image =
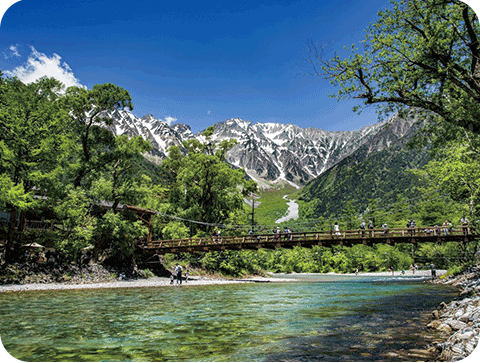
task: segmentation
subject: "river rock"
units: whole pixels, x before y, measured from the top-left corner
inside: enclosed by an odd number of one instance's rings
[[[456,331],[461,329],[465,329],[468,325],[465,323],[455,319],[447,319],[444,324],[448,324],[452,329]]]
[[[443,322],[441,322],[437,327],[436,329],[444,332],[448,334],[449,334],[453,331],[452,327],[448,324]]]
[[[443,324],[444,324],[442,320],[437,319],[432,321],[426,326],[429,328],[434,329],[438,329],[442,323]]]
[[[436,359],[442,361],[456,361],[461,360],[469,356],[477,346],[480,332],[480,267],[474,266],[464,273],[445,280],[444,283],[459,287],[461,300],[452,301],[450,304],[442,303],[432,313],[433,320],[427,325],[428,328],[435,329],[445,332],[449,335],[448,339],[444,342],[437,344],[435,348],[440,354]]]

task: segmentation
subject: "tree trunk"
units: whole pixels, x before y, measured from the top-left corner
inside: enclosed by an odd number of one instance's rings
[[[5,263],[9,263],[13,261],[13,257],[14,243],[16,232],[16,218],[17,208],[16,206],[12,206],[10,210],[10,217],[9,221],[8,226],[7,238],[5,246]]]
[[[26,228],[26,211],[22,210],[21,209],[19,220],[19,225],[17,231],[18,232],[24,232]]]

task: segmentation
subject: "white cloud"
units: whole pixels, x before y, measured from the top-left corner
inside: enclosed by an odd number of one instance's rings
[[[210,115],[211,113],[211,111],[209,109],[207,112],[207,115]]]
[[[9,49],[12,51],[12,55],[11,56],[21,57],[20,56],[20,55],[18,51],[16,46],[12,45]]]
[[[177,119],[169,116],[167,116],[166,118],[165,116],[165,121],[169,126],[176,121],[177,121]]]
[[[9,53],[8,50],[6,54],[6,52],[2,52],[4,57],[4,59],[8,59],[14,57],[21,57],[20,53],[18,51],[17,46],[11,45],[9,48]]]
[[[50,57],[43,53],[38,52],[35,48],[30,47],[32,51],[26,63],[15,68],[11,71],[5,71],[5,74],[9,76],[15,76],[24,83],[28,84],[29,83],[34,82],[44,76],[55,78],[61,82],[67,87],[74,86],[84,87],[74,75],[72,70],[66,62],[62,62],[60,56],[55,53]],[[15,47],[11,46],[10,51],[12,47],[18,52]]]

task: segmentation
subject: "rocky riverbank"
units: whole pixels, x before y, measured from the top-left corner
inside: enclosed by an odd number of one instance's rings
[[[154,276],[146,270],[139,270],[133,271],[95,264],[90,265],[62,264],[54,262],[42,263],[25,263],[16,263],[0,266],[0,286],[4,285],[17,284],[23,285],[28,284],[38,284],[61,283],[66,285],[71,284],[82,284],[117,281],[120,277],[129,278],[141,278]]]
[[[470,268],[462,273],[443,280],[438,280],[434,282],[454,286],[460,289],[459,299],[455,300],[448,304],[442,303],[432,314],[433,319],[426,327],[439,330],[445,333],[446,340],[441,343],[437,343],[434,348],[438,354],[437,361],[456,361],[461,360],[471,355],[475,349],[478,343],[480,331],[480,266],[475,266]]]
[[[144,270],[140,269],[130,270],[119,269],[96,264],[92,265],[31,264],[24,263],[17,263],[0,267],[0,293],[5,292],[41,290],[101,289],[112,288],[155,287],[172,285],[169,275],[169,271],[163,268],[155,274],[148,269]],[[187,282],[184,275],[183,286],[225,284],[271,282],[289,281],[279,278],[273,278],[258,276],[242,278],[229,278],[206,274],[202,271],[201,274],[190,275]],[[173,285],[177,285],[176,279]]]

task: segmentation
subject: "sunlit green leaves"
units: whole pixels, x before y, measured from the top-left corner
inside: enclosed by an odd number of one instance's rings
[[[246,184],[249,191],[254,190],[252,182],[246,183],[244,169],[234,170],[224,162],[226,152],[237,142],[231,139],[217,144],[210,139],[214,129],[210,127],[203,133],[204,141],[189,140],[182,143],[186,154],[182,154],[182,148],[174,146],[170,148],[168,156],[162,164],[162,173],[169,189],[168,198],[172,213],[188,219],[208,223],[203,227],[199,228],[205,232],[207,224],[220,224],[225,223],[231,218],[237,219],[236,211],[243,211],[243,201],[240,186]],[[191,226],[196,229],[200,227]]]
[[[352,46],[349,56],[343,58],[336,56],[327,61],[313,46],[311,61],[315,68],[323,71],[316,73],[325,77],[338,88],[337,97],[342,98],[356,98],[362,100],[363,106],[374,104],[388,112],[407,107],[415,107],[438,114],[447,122],[477,133],[480,132],[480,77],[479,73],[480,49],[478,41],[480,26],[474,12],[465,4],[458,1],[413,0],[409,1],[391,1],[390,7],[378,13],[378,18],[366,31],[362,50]]]

